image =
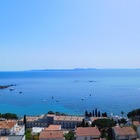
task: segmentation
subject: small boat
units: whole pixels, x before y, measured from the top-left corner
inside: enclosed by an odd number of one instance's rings
[[[8,90],[12,91],[15,89],[13,88],[11,88]]]
[[[83,101],[84,99],[85,98],[80,99]]]

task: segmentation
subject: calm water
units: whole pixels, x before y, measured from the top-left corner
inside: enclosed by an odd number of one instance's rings
[[[96,108],[97,108],[102,112],[114,113],[116,115],[120,115],[121,111],[125,111],[125,116],[129,110],[140,108],[140,70],[92,70],[90,71],[63,71],[29,72],[0,72],[0,85],[16,84],[18,86],[13,86],[14,90],[10,92],[9,88],[0,90],[0,113],[5,113],[9,112],[11,113],[15,113],[20,116],[25,114],[30,115],[35,115],[44,114],[51,110],[54,111],[58,111],[64,113],[68,113],[72,115],[76,114],[79,115],[84,114],[85,110],[91,111]],[[51,98],[54,96],[54,99]],[[22,91],[22,93],[18,92]],[[84,100],[82,101],[82,97]],[[55,101],[58,100],[58,102]]]

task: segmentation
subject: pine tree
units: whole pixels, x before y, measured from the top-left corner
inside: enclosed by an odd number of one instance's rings
[[[85,120],[83,118],[82,123],[82,127],[85,127]]]
[[[97,107],[95,110],[95,117],[97,117]]]
[[[94,118],[94,109],[92,115]]]
[[[98,117],[100,117],[100,111],[98,111]]]

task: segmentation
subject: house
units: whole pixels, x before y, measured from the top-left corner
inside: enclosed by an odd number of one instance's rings
[[[1,136],[6,135],[24,135],[25,131],[25,130],[24,126],[19,126],[17,123],[17,121],[12,121],[6,120],[8,121],[0,121],[0,134]]]
[[[68,129],[72,130],[75,129],[75,128],[79,122],[80,124],[84,118],[85,117],[77,116],[54,116],[54,122],[53,120],[54,123],[53,124],[61,125],[62,129]]]
[[[136,139],[137,138],[137,134],[136,133],[131,126],[123,127],[115,126],[117,127],[113,127],[113,129],[112,127],[113,133],[115,140],[125,140]]]
[[[0,140],[25,140],[25,136],[23,135],[19,136],[21,135],[15,136],[11,135],[13,136],[4,136],[0,137]]]
[[[50,126],[46,128],[42,131],[61,131],[61,125],[49,125]]]
[[[0,137],[0,140],[8,140],[8,137]]]
[[[79,127],[77,128],[76,129],[76,140],[100,140],[101,134],[97,128],[95,127]]]
[[[64,140],[63,136],[63,132],[61,131],[43,131],[40,133],[39,140],[51,140],[49,139],[54,140]]]

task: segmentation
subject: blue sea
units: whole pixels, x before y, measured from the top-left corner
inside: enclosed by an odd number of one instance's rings
[[[0,113],[5,113],[9,112],[11,113],[15,113],[19,116],[28,115],[37,115],[44,114],[51,110],[55,112],[67,113],[70,115],[83,115],[85,112],[85,110],[90,111],[94,110],[96,108],[102,112],[112,113],[115,115],[121,115],[121,111],[123,111],[125,116],[126,116],[128,112],[134,109],[140,108],[140,70],[136,69],[137,70],[106,69],[97,69],[95,70],[86,70],[48,71],[33,71],[11,72],[0,72],[0,85],[8,85],[12,84],[17,86],[13,86],[14,90],[12,91],[9,90],[11,87],[4,89],[0,89]],[[51,97],[54,96],[54,98]]]

